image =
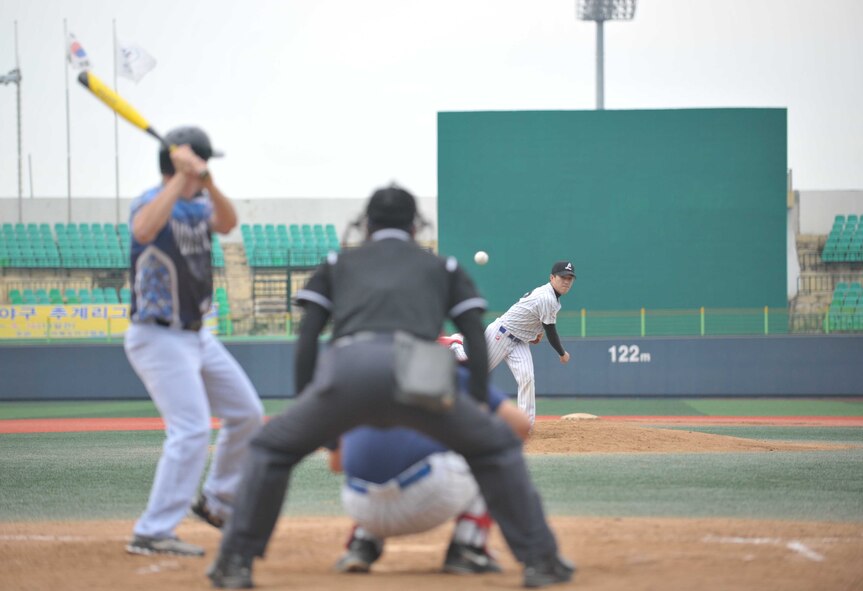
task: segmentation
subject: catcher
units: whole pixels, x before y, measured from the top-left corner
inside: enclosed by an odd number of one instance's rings
[[[464,458],[433,439],[407,428],[378,429],[363,426],[342,435],[340,446],[330,453],[330,468],[335,472],[344,471],[346,476],[341,495],[343,507],[356,523],[347,544],[347,550],[334,567],[338,572],[367,573],[382,553],[385,538],[427,531],[453,518],[456,522],[443,565],[443,572],[455,574],[501,573],[501,568],[486,547],[492,521],[477,484]],[[524,440],[530,427],[528,418],[497,389],[490,386],[488,406]],[[467,361],[459,334],[438,339],[442,344],[450,345],[459,361]],[[460,367],[459,381],[460,395],[467,395],[468,371]]]

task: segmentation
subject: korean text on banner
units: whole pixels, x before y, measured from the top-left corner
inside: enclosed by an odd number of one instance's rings
[[[94,304],[90,305],[26,305],[0,306],[0,339],[91,338],[103,338],[122,335],[129,326],[129,306],[124,304]]]

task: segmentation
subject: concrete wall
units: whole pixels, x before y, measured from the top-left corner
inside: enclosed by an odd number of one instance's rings
[[[564,339],[564,345],[573,357],[569,365],[563,366],[549,346],[544,344],[533,349],[538,395],[564,396],[863,396],[863,335],[833,335],[827,336],[659,338],[647,339]],[[146,399],[146,392],[131,368],[120,344],[61,345],[0,345],[0,400],[117,399]],[[228,343],[228,348],[245,369],[263,398],[293,396],[294,342],[258,342]],[[493,371],[493,382],[510,394],[516,393],[515,384],[505,364]]]
[[[799,191],[799,198],[800,215],[799,220],[801,234],[814,234],[825,235],[829,233],[836,214],[844,215],[851,214],[863,215],[863,190],[835,190],[833,191]]]

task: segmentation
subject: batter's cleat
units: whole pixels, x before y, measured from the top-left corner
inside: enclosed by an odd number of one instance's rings
[[[454,574],[469,574],[498,573],[502,572],[502,568],[485,548],[478,547],[452,542],[449,546],[443,567],[443,572]]]
[[[533,588],[542,587],[559,583],[564,583],[570,581],[576,570],[576,565],[559,555],[544,559],[528,565],[524,568],[524,578],[523,583],[524,587]]]
[[[337,572],[346,573],[368,573],[372,565],[382,554],[382,549],[373,541],[352,537],[348,544],[346,553],[339,559],[334,568]]]
[[[154,538],[145,536],[135,535],[131,541],[126,545],[126,551],[131,554],[147,555],[160,554],[177,556],[200,557],[204,555],[205,551],[202,547],[180,541],[177,537],[167,538]]]
[[[210,511],[205,495],[201,494],[190,510],[196,517],[218,529],[223,527],[225,520]]]
[[[246,589],[255,587],[252,580],[252,569],[253,557],[245,557],[240,554],[220,554],[216,561],[211,565],[206,574],[210,578],[213,588],[228,589]]]

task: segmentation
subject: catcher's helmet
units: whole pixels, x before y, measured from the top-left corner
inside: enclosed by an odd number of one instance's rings
[[[204,160],[208,160],[213,157],[220,157],[224,154],[219,151],[213,150],[210,140],[206,133],[198,127],[187,126],[174,129],[164,136],[165,141],[169,146],[190,145],[194,153]],[[173,175],[175,171],[169,155],[169,150],[164,146],[160,149],[159,156],[159,163],[162,174],[169,175]]]

